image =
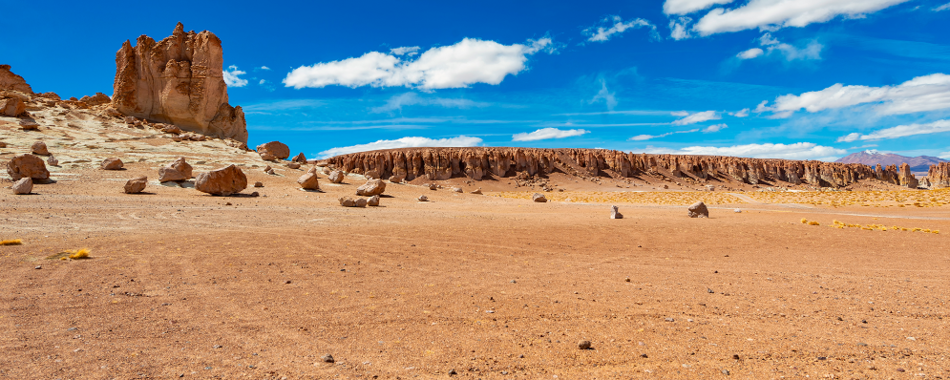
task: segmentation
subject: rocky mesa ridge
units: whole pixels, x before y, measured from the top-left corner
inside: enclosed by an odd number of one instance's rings
[[[853,164],[775,159],[763,159],[711,156],[694,156],[638,154],[596,149],[554,149],[475,147],[471,148],[408,148],[357,153],[330,158],[326,162],[343,170],[356,173],[374,172],[378,176],[395,180],[411,180],[421,177],[431,180],[441,180],[457,177],[467,177],[476,181],[489,176],[500,177],[547,174],[557,171],[580,177],[610,176],[628,178],[644,175],[704,183],[711,181],[733,181],[755,185],[780,181],[796,185],[803,184],[825,187],[844,187],[862,180],[874,179],[911,188],[917,188],[917,180],[905,164],[899,168],[894,165],[873,167],[861,164]]]
[[[232,107],[228,102],[227,86],[223,76],[223,51],[220,38],[208,31],[197,33],[193,31],[185,32],[182,24],[178,23],[172,35],[157,42],[146,34],[138,37],[135,47],[127,40],[116,54],[116,69],[112,106],[123,114],[154,122],[173,124],[184,130],[222,139],[233,139],[246,144],[248,135],[243,111],[240,106]]]

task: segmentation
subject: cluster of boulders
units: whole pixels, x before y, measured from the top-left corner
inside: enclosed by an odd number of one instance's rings
[[[380,202],[380,198],[377,194],[373,196],[368,198],[357,197],[359,198],[343,197],[339,198],[340,205],[346,207],[354,207],[379,206]]]

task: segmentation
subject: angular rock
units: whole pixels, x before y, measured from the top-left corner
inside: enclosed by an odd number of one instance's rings
[[[370,206],[379,206],[380,201],[380,197],[377,195],[375,195],[367,199],[367,205]]]
[[[54,156],[50,155],[47,159],[47,163],[51,166],[59,167],[59,161]]]
[[[618,206],[611,206],[611,212],[610,219],[623,219],[623,215],[619,212],[619,210]]]
[[[38,130],[40,125],[36,122],[32,120],[22,119],[19,122],[19,124],[20,128],[25,131],[33,131]]]
[[[354,199],[350,197],[342,197],[338,199],[341,205],[341,206],[348,207],[365,207],[367,204],[367,200],[364,198],[360,198]]]
[[[20,76],[13,73],[10,65],[2,64],[0,67],[0,90],[17,91],[29,95],[35,94],[29,84]]]
[[[12,186],[13,193],[17,195],[23,195],[32,193],[33,183],[32,179],[28,177],[24,177],[16,181]]]
[[[340,171],[334,171],[330,173],[329,177],[328,177],[331,183],[342,183],[345,177],[343,173]]]
[[[104,160],[101,164],[101,170],[119,170],[124,167],[124,163],[118,158],[108,158]]]
[[[0,148],[6,148],[7,146],[8,145],[4,142],[0,141]]]
[[[98,91],[94,96],[83,96],[79,101],[85,103],[89,106],[95,106],[103,104],[107,104],[111,103],[111,98],[108,96]]]
[[[31,154],[15,155],[7,164],[7,174],[15,181],[19,180],[22,178],[31,178],[35,181],[45,182],[49,180],[50,174],[46,167],[45,163],[38,157]]]
[[[384,193],[386,186],[385,182],[379,179],[370,179],[363,185],[357,188],[356,194],[362,196],[369,196],[380,195]]]
[[[141,177],[135,178],[128,180],[124,187],[124,192],[128,194],[137,194],[142,192],[146,187],[148,182],[146,175]]]
[[[180,157],[175,161],[159,169],[159,182],[182,181],[192,178],[193,174],[193,169],[191,165],[186,162],[184,157]]]
[[[320,190],[317,174],[308,172],[298,178],[297,182],[303,189],[308,190]]]
[[[241,169],[232,164],[226,167],[198,174],[195,183],[195,189],[202,192],[214,195],[231,195],[244,190],[247,186],[247,178]]]
[[[21,115],[26,112],[26,105],[20,98],[16,97],[10,97],[8,98],[0,98],[0,116],[16,117]]]
[[[546,198],[543,194],[537,193],[536,193],[532,195],[532,200],[535,202],[543,203],[548,201],[547,200]]]
[[[688,207],[688,216],[691,218],[708,218],[709,214],[708,210],[705,204],[701,201],[695,203]]]
[[[306,164],[307,162],[307,160],[304,154],[305,153],[300,153],[292,159],[292,161],[301,164]]]
[[[116,54],[116,70],[112,106],[121,113],[150,121],[174,124],[183,129],[209,136],[225,139],[230,138],[246,144],[248,136],[243,110],[228,104],[227,86],[224,81],[221,40],[211,32],[185,32],[182,24],[178,23],[172,35],[158,42],[145,35],[138,37],[135,47],[127,40]]]
[[[483,194],[481,188],[477,188],[477,189],[472,191],[471,194],[480,195],[482,195]]]
[[[51,154],[50,153],[46,144],[42,141],[37,141],[32,144],[31,149],[32,153],[36,155],[48,156]]]
[[[453,187],[452,191],[458,193],[462,193],[465,191],[461,188],[457,187]]]
[[[280,160],[288,158],[290,155],[290,150],[288,146],[278,141],[273,141],[257,146],[257,151],[266,161],[265,155],[270,155],[267,157],[274,157],[268,160]]]

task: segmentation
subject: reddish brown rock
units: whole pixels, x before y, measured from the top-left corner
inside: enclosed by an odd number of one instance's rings
[[[688,207],[688,216],[691,218],[708,218],[709,214],[707,206],[701,201],[700,201],[693,204]]]
[[[935,189],[947,188],[950,187],[950,162],[943,162],[938,164],[930,166],[927,178],[930,184],[930,188]]]
[[[147,177],[144,176],[128,180],[124,187],[124,192],[128,194],[137,194],[143,192],[147,185]]]
[[[367,204],[368,206],[372,206],[374,207],[379,206],[380,202],[380,198],[377,194],[367,199]]]
[[[223,77],[223,52],[220,39],[211,32],[185,32],[182,24],[178,23],[172,35],[158,42],[145,35],[139,37],[134,48],[130,41],[126,41],[116,55],[116,71],[112,106],[121,113],[152,121],[174,124],[186,130],[224,139],[229,138],[245,143],[248,137],[244,115],[240,106],[234,107],[228,104],[227,86]]]
[[[180,157],[175,161],[159,169],[159,182],[180,181],[184,181],[193,177],[193,169],[191,165],[186,162],[184,157]]]
[[[805,183],[813,186],[832,187],[843,187],[864,179],[875,178],[874,169],[866,165],[772,159],[759,159],[713,156],[687,156],[638,154],[596,149],[550,149],[474,147],[470,148],[407,148],[356,153],[330,158],[326,162],[342,170],[359,174],[375,171],[382,178],[405,175],[404,179],[410,181],[420,177],[430,180],[440,180],[455,177],[467,177],[473,179],[512,177],[522,173],[527,176],[546,175],[556,171],[583,178],[602,176],[631,177],[645,174],[677,181],[689,180],[701,182],[711,179],[741,182],[751,184],[780,181],[795,185]],[[897,176],[897,168],[886,171]]]
[[[356,194],[362,196],[369,196],[380,195],[384,193],[386,186],[385,182],[379,179],[370,179],[363,185],[357,188]]]
[[[106,170],[119,170],[124,167],[124,163],[118,158],[106,158],[101,164],[101,169]]]
[[[93,96],[84,96],[79,100],[89,106],[95,106],[103,104],[107,104],[111,103],[111,99],[108,95],[98,92]]]
[[[290,155],[290,150],[288,146],[278,141],[273,141],[257,146],[257,152],[266,160],[273,160],[277,159],[280,160],[288,158]],[[266,159],[265,155],[270,155]]]
[[[332,171],[328,177],[331,183],[342,183],[345,177],[343,173],[340,171]]]
[[[31,154],[15,155],[7,164],[7,174],[15,181],[19,180],[22,178],[31,178],[35,181],[45,182],[49,180],[50,175],[43,160],[38,157]]]
[[[31,148],[31,152],[36,155],[49,156],[50,153],[46,144],[42,141],[37,141],[32,144]]]
[[[19,126],[22,130],[27,131],[33,131],[38,130],[40,125],[36,122],[32,120],[21,119],[19,122]]]
[[[208,194],[225,196],[238,193],[247,187],[247,178],[241,169],[232,164],[226,167],[198,174],[195,183],[195,189]]]
[[[909,164],[903,162],[900,166],[898,177],[899,185],[912,189],[917,189],[919,182],[912,173]]]
[[[24,195],[32,193],[33,183],[32,179],[28,177],[24,177],[14,183],[11,188],[14,194],[19,195]]]
[[[4,65],[0,65],[0,90],[16,91],[24,94],[31,95],[35,94],[28,83],[20,76],[13,73],[10,65],[2,64]]]
[[[350,197],[342,197],[338,199],[341,205],[341,206],[348,207],[366,207],[368,201],[364,198],[358,198],[354,199]]]
[[[289,162],[287,165],[288,168],[293,169],[298,169],[302,166],[299,163],[295,162]]]
[[[307,160],[304,154],[305,153],[300,153],[292,159],[292,161],[301,164],[306,164],[307,162]]]
[[[623,215],[619,212],[619,210],[618,206],[611,206],[611,210],[610,219],[623,219]]]
[[[313,172],[308,172],[298,178],[297,182],[303,189],[308,190],[320,190],[317,174]]]
[[[16,97],[5,97],[7,98],[0,97],[0,116],[4,116],[15,117],[22,115],[26,112],[26,105],[20,98]]]

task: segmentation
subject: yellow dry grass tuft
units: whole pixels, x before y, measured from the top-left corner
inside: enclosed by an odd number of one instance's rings
[[[4,240],[0,241],[0,246],[15,245],[22,245],[22,239],[11,239],[9,240]]]
[[[65,250],[52,255],[45,257],[48,259],[53,260],[57,259],[61,260],[65,260],[69,259],[76,260],[86,259],[90,258],[89,254],[91,250],[87,248],[83,248],[78,250]]]
[[[808,222],[809,221],[805,218],[802,218],[801,221],[802,224],[807,224]]]
[[[86,248],[83,248],[73,252],[67,257],[70,259],[76,260],[81,259],[85,259],[89,258],[90,249]]]
[[[660,205],[689,205],[701,200],[708,205],[741,204],[747,203],[731,194],[723,193],[699,192],[640,192],[632,191],[610,192],[580,191],[567,191],[543,194],[550,202],[593,203],[613,204],[618,203]],[[485,195],[502,198],[530,200],[533,192],[492,192]]]
[[[821,225],[820,224],[819,222],[815,221],[810,221],[809,220],[808,225],[817,226]]]

